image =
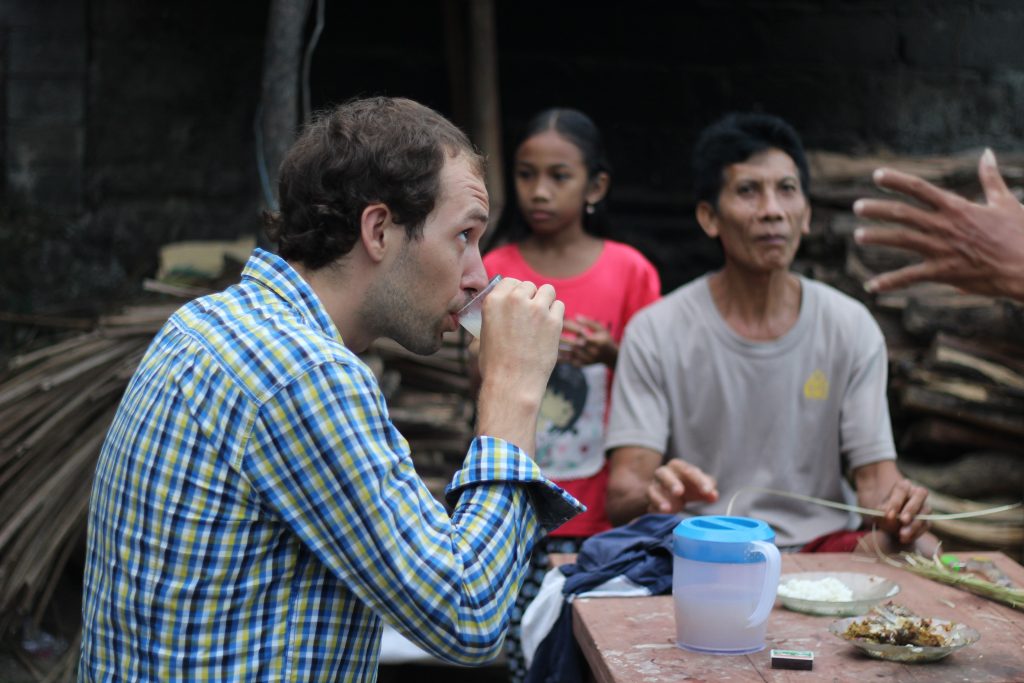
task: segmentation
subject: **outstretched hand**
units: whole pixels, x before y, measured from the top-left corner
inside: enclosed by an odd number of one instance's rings
[[[898,228],[859,227],[854,234],[857,243],[891,246],[915,251],[923,257],[922,262],[876,276],[865,285],[869,291],[887,291],[923,281],[934,281],[950,284],[967,291],[986,295],[1007,296],[1024,302],[1024,207],[1008,188],[998,169],[992,150],[986,150],[979,163],[979,178],[985,194],[986,204],[975,204],[956,194],[939,188],[916,176],[885,168],[875,171],[873,179],[880,188],[900,193],[922,204],[923,208],[896,200],[860,199],[854,203],[854,211],[859,217],[901,224]]]

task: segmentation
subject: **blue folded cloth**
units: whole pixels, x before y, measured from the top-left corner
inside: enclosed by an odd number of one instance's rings
[[[676,514],[647,514],[628,524],[596,535],[584,541],[575,563],[559,567],[566,578],[562,591],[566,598],[557,621],[537,649],[526,678],[526,683],[584,683],[587,671],[582,653],[572,633],[571,596],[590,591],[616,577],[624,576],[637,585],[647,588],[652,595],[669,594],[672,587],[672,532],[680,520]]]

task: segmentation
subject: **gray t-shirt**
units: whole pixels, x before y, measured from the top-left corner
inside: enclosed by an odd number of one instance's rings
[[[880,328],[862,304],[826,285],[801,277],[802,304],[796,324],[781,339],[753,343],[730,329],[714,305],[706,274],[639,312],[626,327],[616,369],[606,447],[641,446],[694,464],[717,479],[720,500],[714,504],[691,504],[686,511],[698,514],[723,514],[736,493],[732,514],[762,519],[775,529],[779,546],[805,544],[821,535],[849,527],[849,513],[789,498],[739,489],[750,487],[777,489],[839,501],[844,501],[844,471],[895,457],[886,393],[887,354]]]

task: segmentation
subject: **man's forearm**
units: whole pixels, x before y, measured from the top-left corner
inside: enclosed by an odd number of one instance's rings
[[[480,390],[478,406],[477,434],[499,438],[514,444],[531,456],[535,456],[535,446],[540,397],[520,390],[513,386],[501,386],[497,383],[484,380]]]
[[[895,485],[904,479],[893,461],[887,460],[866,465],[857,469],[854,474],[858,502],[861,506],[872,509],[878,509],[884,504]]]
[[[631,446],[614,448],[609,454],[610,464],[610,472],[606,500],[606,513],[610,521],[617,526],[623,525],[648,512],[649,502],[647,492],[653,480],[654,473],[663,458],[661,454],[646,448]]]
[[[618,497],[613,499],[610,494],[606,504],[606,512],[609,519],[614,526],[621,526],[646,513],[648,504],[645,496],[640,496]]]

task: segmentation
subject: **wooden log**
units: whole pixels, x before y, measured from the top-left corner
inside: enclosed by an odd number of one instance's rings
[[[180,301],[170,304],[140,305],[126,307],[116,314],[101,316],[98,322],[100,328],[119,326],[134,326],[149,323],[155,323],[162,325],[175,312],[181,307]]]
[[[22,353],[14,356],[8,363],[9,368],[16,369],[29,366],[46,359],[65,354],[87,343],[93,342],[102,337],[99,331],[95,330],[84,334],[79,334],[62,341],[51,344],[31,352]]]
[[[927,357],[937,364],[966,367],[991,380],[1010,388],[1019,389],[1024,388],[1024,347],[1019,342],[1013,343],[1002,342],[985,337],[969,339],[942,333],[935,335]]]
[[[807,155],[813,181],[810,194],[814,203],[848,209],[856,199],[867,196],[878,196],[880,192],[871,179],[873,171],[883,166],[913,174],[972,199],[976,199],[980,194],[977,171],[981,150],[969,149],[952,155],[912,156],[883,153],[854,156],[830,151],[809,150]],[[1000,168],[1010,187],[1020,186],[1024,175],[1024,155],[1010,152],[999,154]]]
[[[1024,398],[1005,391],[991,383],[974,381],[951,375],[933,371],[919,366],[911,370],[908,374],[909,378],[924,385],[933,392],[942,392],[961,399],[973,410],[984,411],[1002,411],[1010,413],[1018,412],[1024,414]]]
[[[1016,499],[1001,499],[971,500],[950,495],[929,489],[928,496],[928,503],[934,513],[953,513],[978,512],[1004,505],[1008,502],[1015,502]],[[981,517],[971,518],[977,523],[995,524],[1024,526],[1024,508],[1017,507],[1009,510],[1005,510]],[[924,486],[919,480],[915,482]]]
[[[504,195],[505,190],[501,119],[500,90],[499,83],[496,15],[495,0],[475,0],[469,4],[469,32],[471,115],[472,138],[480,145],[482,151],[489,162],[486,168],[486,185],[490,194],[491,211],[490,225],[494,224],[501,213],[507,199]],[[489,230],[484,235],[485,249],[496,231]]]
[[[0,408],[37,390],[55,374],[68,366],[83,360],[88,360],[110,348],[112,341],[104,336],[85,343],[58,356],[52,356],[21,372],[4,383],[0,389]]]
[[[953,293],[947,296],[914,297],[908,300],[903,317],[904,325],[909,332],[928,339],[940,332],[952,333],[960,337],[980,337],[1017,340],[1024,336],[1024,326],[1016,305],[1009,302],[980,296]]]
[[[980,545],[990,547],[1011,549],[1018,554],[1021,547],[1024,543],[1024,527],[1012,525],[979,524],[968,520],[937,520],[932,523],[932,531],[940,536],[949,536],[963,541],[967,541],[976,546]]]
[[[1024,415],[1017,413],[1007,413],[996,411],[972,411],[970,403],[948,393],[940,391],[934,391],[927,387],[910,385],[903,388],[899,393],[900,407],[905,411],[942,416],[980,427],[994,430],[1007,435],[1024,436]]]
[[[146,291],[174,296],[183,299],[189,300],[212,293],[214,291],[203,287],[197,287],[185,285],[168,283],[152,279],[144,279],[142,288]]]
[[[905,476],[919,482],[930,489],[944,494],[970,499],[1004,495],[1019,499],[1024,497],[1024,460],[1019,454],[983,451],[969,453],[949,461],[934,463],[926,463],[911,461],[904,458],[899,459],[898,466]]]
[[[1015,556],[1020,556],[1024,537],[1024,508],[1015,508],[984,516],[964,519],[933,520],[931,530],[947,547],[972,548],[986,547],[999,549]],[[971,500],[942,493],[928,487],[921,480],[913,480],[929,489],[928,503],[934,513],[954,513],[982,511],[1009,502],[1005,499]],[[1019,499],[1019,494],[1010,498],[1010,503]]]
[[[995,450],[1024,456],[1024,441],[958,422],[935,418],[927,417],[914,421],[903,433],[900,442],[900,453],[911,452],[932,456],[937,453],[941,460],[973,450]]]
[[[23,324],[41,327],[48,327],[75,330],[92,330],[95,326],[94,319],[63,316],[58,316],[38,314],[26,314],[0,311],[0,322]]]
[[[112,410],[105,420],[98,420],[98,426],[94,424],[89,437],[81,442],[78,446],[59,467],[25,495],[18,495],[18,505],[11,505],[6,499],[0,507],[0,519],[4,520],[0,528],[0,551],[4,550],[5,545],[17,534],[20,526],[51,495],[60,490],[67,481],[77,481],[76,476],[84,461],[94,459],[106,434],[106,428],[112,415]]]

